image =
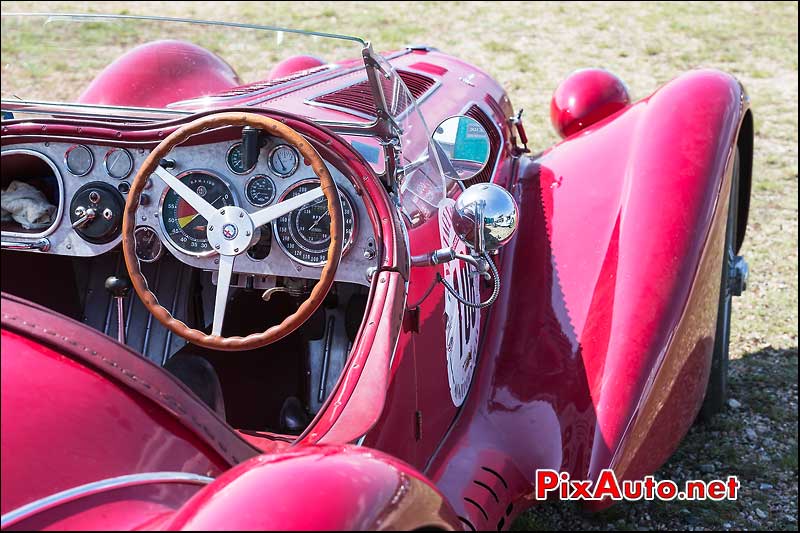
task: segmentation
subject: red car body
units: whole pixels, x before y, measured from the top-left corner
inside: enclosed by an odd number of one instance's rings
[[[629,103],[625,92],[604,91],[605,76],[573,79],[554,96],[552,118],[566,139],[537,155],[523,154],[511,104],[503,88],[478,68],[439,51],[415,47],[397,55],[391,65],[435,80],[439,87],[418,105],[428,125],[464,112],[479,117],[494,141],[490,166],[474,181],[491,181],[512,193],[520,209],[516,237],[494,257],[503,282],[498,300],[481,312],[479,350],[469,392],[459,408],[451,401],[444,348],[444,289],[434,281],[441,268],[411,268],[409,257],[441,247],[437,218],[407,229],[372,171],[338,136],[292,113],[302,103],[286,97],[279,109],[264,110],[310,138],[325,158],[361,177],[372,224],[386,248],[371,289],[369,310],[338,386],[307,430],[294,440],[238,431],[198,401],[183,384],[115,340],[52,311],[6,294],[2,306],[2,503],[3,529],[383,529],[388,528],[505,529],[532,504],[536,469],[567,471],[575,479],[595,480],[602,469],[611,469],[622,479],[637,479],[656,470],[676,448],[698,413],[709,377],[720,287],[719,280],[735,146],[744,158],[739,206],[747,212],[753,130],[747,95],[731,75],[708,69],[682,74],[639,102]],[[152,107],[238,87],[240,79],[224,61],[202,50],[193,73],[153,65],[166,48],[189,44],[161,41],[125,55],[98,76],[81,98],[86,103]],[[152,146],[184,120],[146,126],[75,120],[3,121],[2,146],[63,138]],[[272,68],[280,77],[315,66],[315,58],[302,57]],[[160,73],[158,92],[140,91],[153,73]],[[588,110],[567,109],[582,98],[603,104]],[[318,108],[321,119],[335,117],[337,110]],[[248,106],[246,94],[225,107]],[[738,246],[745,233],[746,215],[737,230]],[[181,473],[172,478],[146,476],[153,472]],[[612,502],[593,502],[596,510]]]

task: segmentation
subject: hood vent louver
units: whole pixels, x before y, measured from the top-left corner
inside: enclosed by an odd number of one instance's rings
[[[330,108],[362,118],[372,120],[376,118],[377,110],[368,81],[364,80],[321,95],[308,100],[309,104]],[[408,88],[414,99],[419,101],[434,89],[436,85],[435,80],[425,75],[400,69],[398,74]],[[393,108],[392,95],[386,93],[388,107]],[[401,108],[394,111],[398,114],[405,110]]]

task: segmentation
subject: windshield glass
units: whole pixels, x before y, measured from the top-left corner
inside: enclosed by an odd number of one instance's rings
[[[425,220],[435,212],[444,194],[444,179],[435,149],[431,150],[429,130],[408,88],[391,64],[392,55],[377,55],[366,41],[356,37],[254,25],[156,17],[9,13],[2,13],[2,76],[0,80],[4,120],[25,113],[68,113],[73,116],[120,116],[134,120],[166,119],[216,108],[251,106],[285,111],[307,117],[340,133],[400,195],[403,210],[412,221]]]
[[[221,67],[228,66],[241,86],[271,78],[271,67],[288,58],[303,55],[318,58],[322,64],[316,71],[334,70],[348,60],[359,60],[355,67],[362,69],[361,50],[366,43],[360,38],[242,24],[219,23],[181,19],[122,16],[49,14],[16,14],[2,13],[2,98],[35,101],[78,102],[95,77],[114,61],[140,47],[159,41],[177,41],[195,46],[159,47],[157,52],[136,62],[136,71],[128,83],[138,83],[137,89],[143,92],[159,91],[161,85],[204,64],[199,47],[219,57]],[[155,100],[151,104],[141,98],[139,107],[166,108],[169,104]],[[215,94],[212,86],[204,93]]]

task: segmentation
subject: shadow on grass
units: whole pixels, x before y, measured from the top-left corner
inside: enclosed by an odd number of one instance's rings
[[[563,530],[584,529],[607,530],[708,528],[797,530],[798,422],[797,398],[798,388],[798,348],[780,349],[767,347],[730,361],[729,378],[729,404],[733,405],[707,423],[695,423],[669,461],[655,475],[657,479],[672,479],[680,485],[688,479],[710,480],[734,475],[739,477],[741,488],[739,499],[735,501],[663,502],[623,502],[596,514],[586,513],[577,503],[552,501],[533,508],[515,521],[512,528],[516,530]]]

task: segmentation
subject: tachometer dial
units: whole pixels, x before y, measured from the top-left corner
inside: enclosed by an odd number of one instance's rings
[[[228,150],[226,158],[228,166],[234,173],[242,175],[252,171],[255,167],[255,163],[249,168],[244,168],[242,149],[242,143],[239,142],[235,144]]]
[[[206,237],[207,225],[207,220],[196,212],[186,201],[181,198],[171,189],[167,189],[162,199],[161,212],[161,223],[165,233],[173,244],[183,252],[194,255],[205,255],[213,251]],[[178,177],[180,180],[214,207],[219,208],[230,205],[234,205],[233,195],[227,185],[218,177],[205,171],[190,171]]]
[[[274,182],[267,175],[256,175],[249,179],[245,187],[246,197],[248,202],[257,207],[265,207],[273,201],[276,193],[276,188]]]
[[[274,233],[281,248],[294,260],[304,265],[322,267],[327,260],[327,252],[330,241],[330,219],[326,198],[322,197],[305,206],[279,218],[273,223]],[[352,203],[348,196],[340,188],[340,194],[344,227],[344,236],[343,255],[348,251],[354,239],[356,227]],[[301,194],[319,186],[319,180],[304,180],[290,187],[282,196],[281,201]]]
[[[295,149],[288,145],[282,144],[272,149],[269,156],[269,164],[272,171],[279,176],[284,178],[293,174],[297,169],[299,165],[299,156]]]

